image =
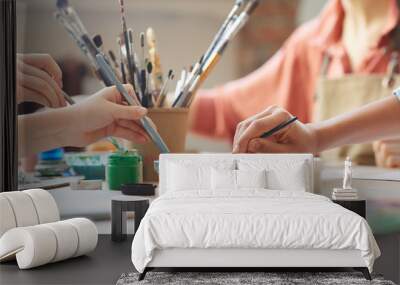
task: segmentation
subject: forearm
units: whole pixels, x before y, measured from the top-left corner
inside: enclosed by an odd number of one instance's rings
[[[65,108],[27,115],[18,116],[18,137],[19,153],[20,157],[23,157],[62,146],[66,146],[67,140],[66,136],[76,124],[74,123],[75,117],[73,113],[72,107]]]
[[[322,151],[343,145],[372,141],[378,139],[388,139],[400,136],[400,102],[393,96],[380,101],[372,103],[355,111],[318,123],[310,125],[316,130],[318,144],[317,149],[318,152]]]

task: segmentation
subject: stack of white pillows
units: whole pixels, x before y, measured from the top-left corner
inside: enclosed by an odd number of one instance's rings
[[[61,221],[58,208],[54,199],[47,191],[40,189],[34,189],[30,190],[0,193],[0,262],[16,259],[20,269],[27,269],[62,260],[86,254],[94,250],[97,244],[98,236],[97,228],[92,221],[84,218],[77,218]]]
[[[303,160],[273,160],[251,159],[238,159],[232,160],[214,159],[211,164],[209,160],[205,159],[198,159],[194,160],[186,159],[167,160],[167,165],[164,165],[166,172],[161,174],[162,182],[166,188],[164,192],[181,192],[193,190],[198,192],[201,195],[229,193],[233,194],[238,191],[243,190],[258,189],[300,191],[306,191],[312,181],[308,181],[307,173],[311,172],[307,163]]]

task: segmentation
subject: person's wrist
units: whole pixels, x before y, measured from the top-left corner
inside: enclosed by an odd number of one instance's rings
[[[79,114],[80,113],[80,109],[78,105],[72,105],[74,106],[69,106],[61,109],[58,111],[64,112],[62,116],[65,123],[63,130],[58,134],[57,138],[60,144],[60,145],[67,146],[75,146],[74,138],[73,134],[78,132],[80,127],[82,123],[82,121],[80,121],[81,117]]]
[[[316,154],[322,152],[326,147],[324,141],[324,128],[321,124],[315,123],[311,123],[307,125],[310,129],[312,133],[314,141],[313,150],[314,148],[314,154]]]

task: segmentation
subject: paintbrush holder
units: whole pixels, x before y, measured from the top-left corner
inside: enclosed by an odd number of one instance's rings
[[[186,139],[188,128],[188,123],[189,109],[185,108],[150,108],[148,111],[148,117],[152,119],[153,122],[156,126],[159,133],[169,148],[171,153],[181,153],[185,152]],[[143,145],[127,142],[128,149],[134,148],[140,153],[143,158],[143,180],[146,182],[158,182],[158,175],[154,169],[154,161],[158,160],[160,152],[158,148],[151,142]]]

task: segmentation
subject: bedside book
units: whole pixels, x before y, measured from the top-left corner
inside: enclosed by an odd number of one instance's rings
[[[358,198],[358,191],[355,189],[350,189],[334,188],[333,192],[332,193],[332,199],[335,200],[357,200]]]

